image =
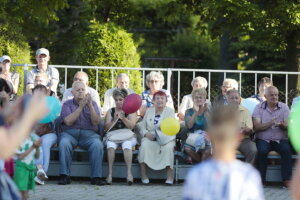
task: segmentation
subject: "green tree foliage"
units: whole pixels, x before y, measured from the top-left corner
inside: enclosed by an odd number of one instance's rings
[[[81,65],[102,66],[127,67],[140,68],[140,58],[133,40],[132,35],[128,33],[122,28],[111,23],[101,24],[96,21],[92,21],[89,27],[89,31],[82,37],[81,47],[79,48],[77,53],[78,57],[77,63]],[[111,87],[111,83],[112,79],[111,70],[100,70],[99,73],[99,93],[104,94],[107,89]],[[137,93],[141,93],[142,88],[141,85],[141,73],[138,71],[130,71],[130,87]],[[95,70],[89,70],[88,72],[91,78],[90,81],[93,86],[96,82],[96,77]],[[116,69],[114,74],[115,78],[117,74],[123,72],[127,73],[127,71],[121,70]]]
[[[8,55],[12,58],[12,63],[30,63],[30,48],[24,36],[14,27],[12,27],[6,24],[7,25],[0,25],[0,41],[1,45],[0,48],[0,56],[4,55]],[[18,95],[23,94],[24,82],[24,69],[21,67],[16,67],[15,69],[11,68],[12,72],[14,70],[19,73],[20,77],[20,82],[18,91]]]
[[[300,0],[276,0],[272,1],[248,0],[205,0],[201,1],[187,0],[183,0],[186,4],[191,6],[201,17],[201,19],[209,23],[212,35],[217,37],[221,36],[225,33],[229,33],[230,38],[235,38],[238,40],[232,43],[231,48],[235,49],[241,58],[234,61],[237,62],[242,61],[255,67],[261,69],[262,67],[273,70],[277,69],[293,71],[297,71],[299,66],[300,32],[300,17],[299,13],[300,7]]]
[[[218,46],[218,40],[212,41],[208,35],[203,35],[198,32],[192,31],[185,31],[181,33],[178,33],[167,43],[162,52],[162,57],[185,58],[189,58],[194,60],[198,60],[200,62],[190,63],[179,63],[174,67],[187,68],[199,68],[212,69],[217,67],[218,61],[218,55],[219,51]]]

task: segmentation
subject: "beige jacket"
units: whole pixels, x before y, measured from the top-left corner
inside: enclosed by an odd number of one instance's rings
[[[146,133],[150,132],[151,133],[155,135],[156,134],[158,134],[161,143],[165,144],[175,139],[177,137],[175,136],[168,136],[164,135],[161,131],[157,131],[157,133],[156,133],[154,124],[155,112],[155,107],[152,107],[148,108],[142,121],[139,123],[137,125],[140,131],[141,137],[144,137]],[[166,118],[170,117],[175,118],[175,114],[173,109],[168,107],[165,107],[161,115],[160,119],[158,123],[160,126],[161,121]]]

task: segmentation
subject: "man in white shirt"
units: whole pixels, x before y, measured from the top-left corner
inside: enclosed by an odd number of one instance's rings
[[[96,102],[100,111],[101,114],[101,109],[99,93],[94,89],[90,87],[88,87],[88,83],[89,79],[88,74],[82,71],[79,71],[74,75],[73,82],[79,81],[82,82],[86,85],[87,89],[87,94],[88,92],[91,96],[92,100]],[[62,104],[68,100],[73,99],[74,97],[71,91],[72,91],[72,88],[68,88],[64,93],[63,95]]]
[[[122,88],[127,89],[129,95],[135,92],[131,89],[129,87],[130,80],[128,75],[124,73],[119,73],[116,79],[117,84],[117,88]],[[115,107],[115,102],[112,95],[115,88],[110,88],[112,89],[108,89],[105,93],[104,100],[103,111],[105,117],[106,112],[111,108]]]

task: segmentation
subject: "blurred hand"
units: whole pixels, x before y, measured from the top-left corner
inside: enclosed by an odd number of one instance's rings
[[[79,102],[79,106],[82,108],[84,108],[88,103],[88,98],[86,97],[84,98]]]
[[[200,115],[204,112],[206,111],[204,110],[207,110],[206,104],[202,104],[204,105],[200,105],[198,110],[197,114]]]
[[[145,138],[146,136],[149,140],[154,141],[156,137],[154,137],[156,136],[150,133],[146,133],[145,136]]]
[[[92,98],[90,94],[89,93],[85,95],[87,96],[85,97],[87,101],[87,104],[92,105]]]
[[[26,113],[35,120],[39,120],[45,116],[46,116],[49,111],[46,104],[46,98],[43,92],[39,91],[36,91],[32,96],[26,108]]]
[[[288,123],[284,121],[282,121],[280,122],[275,124],[275,126],[280,128],[284,130],[286,130],[288,126]]]
[[[120,119],[123,120],[125,117],[125,113],[122,111],[117,114]]]
[[[37,141],[36,139],[33,144],[34,148],[36,148],[40,147],[42,143],[42,139],[40,137]]]
[[[241,129],[241,133],[245,135],[245,136],[250,135],[253,133],[253,130],[247,127],[245,127]]]

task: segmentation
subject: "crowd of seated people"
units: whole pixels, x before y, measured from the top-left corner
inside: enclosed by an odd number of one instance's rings
[[[173,185],[174,151],[176,136],[165,136],[160,129],[160,124],[163,119],[170,117],[176,118],[171,92],[164,89],[164,75],[160,72],[153,71],[146,75],[146,82],[147,89],[141,93],[142,105],[137,113],[125,114],[122,110],[123,102],[126,96],[134,92],[130,87],[130,78],[125,72],[118,75],[116,81],[116,88],[112,88],[106,91],[103,108],[101,110],[99,93],[88,85],[89,75],[84,72],[78,72],[74,75],[72,88],[67,89],[63,95],[60,119],[62,130],[58,140],[53,128],[53,123],[38,125],[35,131],[42,139],[43,156],[36,162],[38,170],[36,181],[40,184],[44,184],[49,163],[50,148],[54,143],[58,143],[60,167],[59,171],[60,177],[59,185],[70,184],[70,169],[72,161],[72,151],[78,146],[88,151],[91,168],[91,184],[96,185],[112,184],[113,170],[113,165],[115,158],[115,150],[120,146],[124,153],[124,158],[127,168],[127,182],[130,186],[134,180],[131,167],[133,158],[132,149],[136,144],[140,145],[138,156],[141,172],[141,182],[147,185],[150,181],[147,174],[147,169],[159,170],[166,169],[166,184]],[[182,120],[187,140],[182,141],[182,149],[190,162],[199,162],[210,157],[213,152],[213,146],[206,134],[206,128],[209,122],[210,111],[211,107],[222,105],[232,105],[239,113],[239,122],[240,144],[237,150],[245,157],[245,161],[257,167],[262,177],[262,181],[266,181],[267,156],[270,151],[276,151],[281,155],[282,177],[284,185],[288,185],[292,174],[292,149],[287,138],[287,122],[290,108],[285,104],[278,101],[278,90],[266,76],[258,82],[258,94],[251,96],[260,102],[256,107],[252,116],[248,110],[241,105],[242,97],[238,90],[238,82],[233,79],[225,79],[220,89],[220,93],[212,103],[207,99],[207,80],[203,77],[195,77],[191,83],[193,89],[191,94],[184,96],[178,110],[178,118]],[[59,81],[59,75],[58,70],[48,65],[50,54],[46,48],[36,50],[36,59],[38,64],[29,72],[26,86],[28,94],[38,90],[44,90],[46,95],[57,95],[57,88]],[[0,58],[2,69],[0,77],[9,82],[13,94],[17,92],[19,76],[10,72],[10,57],[4,56]],[[101,179],[102,173],[103,148],[107,148],[108,173],[105,180]],[[104,140],[98,133],[102,125],[105,133]],[[105,116],[104,121],[100,116]]]

